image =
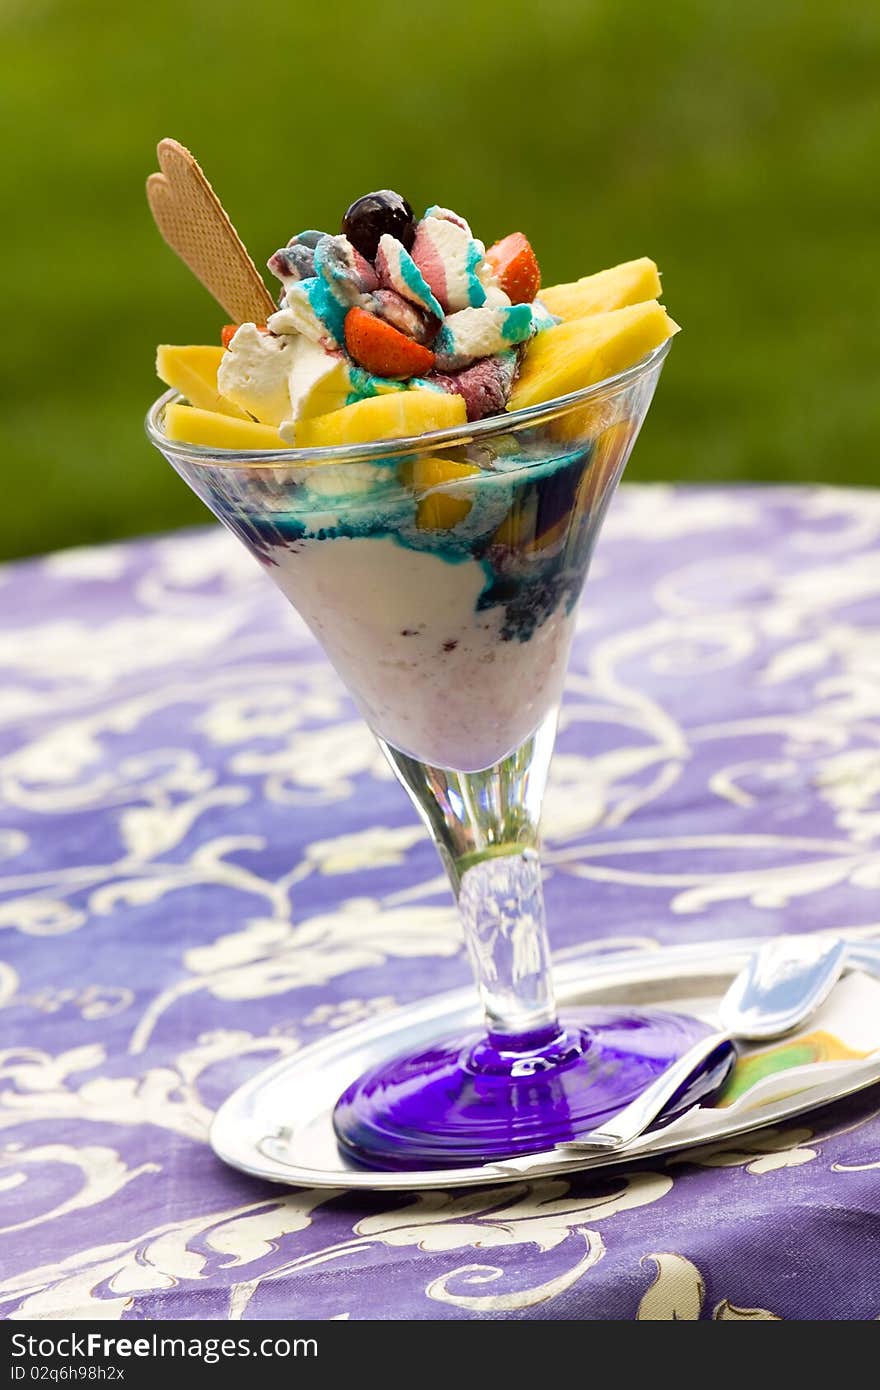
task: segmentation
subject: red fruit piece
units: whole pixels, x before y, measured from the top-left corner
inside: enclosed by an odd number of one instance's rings
[[[360,308],[352,308],[345,317],[345,341],[349,354],[360,365],[373,374],[388,378],[403,379],[427,374],[433,368],[435,357],[430,350],[412,340],[392,326]]]
[[[221,331],[221,341],[224,348],[228,349],[233,338],[241,324],[226,324]],[[268,334],[269,330],[266,324],[255,325],[261,333]]]
[[[538,293],[541,283],[540,267],[534,252],[528,240],[522,233],[516,232],[498,241],[487,250],[486,258],[498,277],[501,287],[513,303],[531,303]]]

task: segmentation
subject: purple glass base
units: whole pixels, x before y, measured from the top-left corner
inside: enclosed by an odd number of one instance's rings
[[[634,1099],[653,1079],[710,1029],[697,1019],[666,1012],[643,1013],[609,1007],[596,1007],[567,1014],[560,1031],[520,1037],[515,1051],[505,1050],[502,1039],[471,1034],[439,1041],[420,1052],[396,1057],[368,1072],[349,1087],[336,1104],[333,1127],[345,1152],[370,1168],[401,1170],[468,1166],[548,1149],[596,1126]],[[690,1085],[664,1113],[664,1120],[717,1093],[728,1074],[735,1054],[729,1046],[716,1053]]]

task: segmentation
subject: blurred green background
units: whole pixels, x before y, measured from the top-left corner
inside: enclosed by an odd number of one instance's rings
[[[302,225],[334,228],[350,199],[376,186],[396,186],[418,208],[436,200],[464,212],[487,242],[515,228],[527,232],[538,250],[547,284],[646,253],[661,263],[669,309],[684,326],[630,470],[634,479],[874,482],[880,406],[877,371],[880,108],[880,6],[873,0],[817,5],[798,0],[664,0],[474,0],[469,4],[263,0],[155,0],[135,8],[110,0],[0,0],[5,143],[0,241],[4,312],[0,370],[5,438],[0,557],[192,523],[205,513],[142,436],[141,418],[157,389],[152,373],[155,342],[216,341],[224,316],[158,239],[142,193],[158,137],[173,135],[195,150],[259,264]]]

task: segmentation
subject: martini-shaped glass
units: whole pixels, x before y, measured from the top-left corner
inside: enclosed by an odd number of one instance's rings
[[[163,410],[175,393],[161,397],[148,416],[149,437],[214,514],[241,539],[307,622],[352,694],[436,844],[455,894],[483,1011],[484,1027],[382,1063],[351,1085],[337,1103],[333,1124],[344,1151],[368,1166],[405,1169],[468,1165],[547,1149],[600,1123],[626,1104],[707,1029],[695,1020],[667,1013],[596,1007],[559,1020],[553,994],[539,855],[540,813],[578,602],[602,521],[654,393],[668,344],[617,377],[550,403],[419,438],[325,450],[231,453],[170,442],[163,433]],[[691,1104],[711,1083],[705,1077],[685,1098]]]

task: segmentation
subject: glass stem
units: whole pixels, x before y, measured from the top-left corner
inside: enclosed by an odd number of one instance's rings
[[[428,829],[444,863],[459,906],[467,948],[477,982],[489,1034],[496,1045],[512,1052],[527,1052],[559,1033],[551,976],[539,851],[539,818],[554,739],[557,714],[555,709],[528,740],[504,759],[484,771],[464,773],[430,766],[383,744],[385,752]]]

